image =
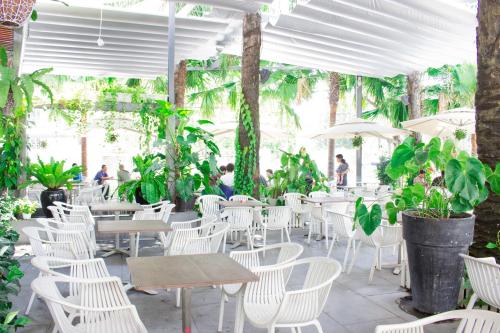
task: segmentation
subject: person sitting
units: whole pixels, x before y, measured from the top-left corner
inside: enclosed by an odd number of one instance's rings
[[[232,189],[233,189],[234,185],[234,164],[230,163],[226,166],[226,172],[222,177],[221,175],[221,180],[223,184]]]
[[[419,174],[413,179],[413,183],[416,184],[420,184],[424,186],[424,187],[428,187],[429,185],[425,177],[426,175],[426,174],[425,170],[421,170],[423,169],[419,170]]]
[[[114,179],[108,175],[107,172],[107,165],[103,164],[101,167],[101,170],[97,172],[94,178],[98,185],[105,185],[107,180],[109,180]],[[109,193],[109,186],[104,186],[103,188],[103,192],[105,199],[108,199]]]
[[[73,179],[74,182],[82,182],[83,180],[83,176],[81,172],[79,174],[78,172],[78,176],[77,174]],[[75,162],[74,164],[73,162],[72,167],[74,167],[78,166]]]
[[[220,176],[221,176],[225,175],[227,171],[226,166],[223,165],[219,167],[220,172]]]
[[[117,177],[118,185],[120,185],[126,182],[130,181],[131,176],[129,171],[125,169],[124,165],[120,163],[119,166],[119,170],[117,173]]]

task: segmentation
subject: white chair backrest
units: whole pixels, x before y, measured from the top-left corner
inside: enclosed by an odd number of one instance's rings
[[[349,238],[353,236],[355,232],[354,225],[353,217],[332,211],[328,210],[326,212],[326,218],[328,223],[332,228],[335,234],[339,235],[341,237],[345,237]]]
[[[356,231],[356,237],[366,244],[373,247],[393,245],[396,245],[402,242],[402,225],[381,225],[369,236],[367,236],[360,226],[357,226]]]
[[[496,333],[500,332],[500,314],[491,311],[481,310],[454,310],[411,322],[398,324],[380,325],[375,328],[375,333],[423,333],[426,325],[449,320],[462,319],[463,326],[460,326],[456,333]]]
[[[269,265],[286,264],[295,260],[302,254],[304,249],[300,244],[294,243],[279,243],[277,244],[269,245],[265,247],[266,252],[270,252],[274,250],[280,251],[276,257],[276,261]],[[262,266],[261,262],[261,255],[264,251],[264,247],[256,249],[245,251],[234,251],[230,252],[229,256],[237,262],[243,266],[249,269],[257,267]]]
[[[227,201],[226,199],[220,196],[216,195],[203,195],[199,197],[198,197],[196,201],[198,203],[203,217],[214,216],[219,216],[220,211],[220,207],[218,203],[220,201]]]
[[[330,194],[324,191],[314,191],[309,193],[308,197],[313,198],[320,198],[329,197],[330,195]]]
[[[464,259],[467,270],[467,275],[469,276],[470,282],[474,291],[480,299],[492,306],[500,309],[500,265],[496,263],[495,257],[480,258],[476,258],[466,255],[460,254]]]
[[[171,243],[176,230],[196,228],[205,226],[207,224],[213,224],[218,221],[216,216],[212,216],[210,217],[206,217],[187,221],[171,222],[170,225],[172,231],[166,233],[160,234],[161,240],[165,249],[169,249]],[[206,232],[208,233],[208,229]],[[201,230],[207,230],[206,229]]]
[[[283,196],[285,200],[285,205],[288,206],[292,207],[292,209],[296,208],[301,207],[302,203],[301,198],[306,197],[306,196],[300,193],[285,193]]]
[[[270,206],[262,209],[262,219],[263,223],[267,224],[268,228],[284,228],[288,227],[290,221],[292,216],[292,210],[290,206]]]
[[[95,220],[90,210],[89,206],[85,205],[74,205],[62,202],[57,201],[53,203],[67,216],[79,216],[79,217],[69,217],[67,222],[79,222],[79,220],[81,215],[86,220],[85,222],[92,225],[95,225]]]
[[[256,201],[257,200],[252,197],[247,195],[234,195],[229,198],[229,201],[242,202],[252,201]]]
[[[76,202],[80,205],[87,205],[87,206],[92,204],[105,202],[103,191],[104,186],[102,185],[96,185],[98,186],[94,186],[87,188],[85,188],[81,189],[76,199]]]
[[[253,219],[254,215],[254,209],[250,207],[229,207],[225,208],[221,214],[221,220],[227,222],[230,226],[230,230],[245,230],[252,226]]]
[[[102,333],[109,332],[132,333],[147,333],[146,329],[139,318],[135,307],[130,302],[122,286],[121,280],[117,277],[109,277],[97,279],[70,279],[62,277],[50,276],[46,277],[39,277],[30,284],[36,294],[45,300],[58,330],[60,333],[85,332]],[[69,283],[75,284],[80,292],[79,302],[76,304],[67,300],[63,295]],[[76,324],[74,318],[77,313],[79,319]]]
[[[229,228],[229,223],[217,223],[207,223],[202,226],[194,228],[174,230],[171,243],[168,252],[169,255],[191,254],[197,254],[216,253],[220,246],[221,242]]]

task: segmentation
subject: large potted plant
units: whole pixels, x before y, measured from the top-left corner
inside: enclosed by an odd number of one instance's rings
[[[414,138],[410,137],[395,149],[390,162],[386,169],[386,174],[392,178],[406,184],[385,207],[390,223],[396,223],[398,213],[402,212],[403,236],[406,242],[411,283],[412,305],[419,311],[432,314],[450,310],[456,308],[464,267],[463,259],[458,254],[466,253],[473,239],[475,217],[470,212],[488,197],[490,189],[496,193],[500,193],[500,164],[496,165],[495,171],[464,151],[458,151],[451,139],[442,143],[439,138],[432,138],[428,144],[416,142]],[[356,203],[355,219],[361,226],[366,234],[372,234],[381,222],[382,210],[377,203],[368,208],[363,202],[363,198],[359,198]],[[413,182],[414,177],[419,174],[420,170],[428,171],[435,170],[445,178],[434,183],[438,186]]]
[[[29,175],[31,179],[24,185],[39,184],[47,188],[41,192],[40,198],[42,206],[42,209],[46,217],[53,217],[47,207],[52,206],[54,201],[66,202],[66,195],[62,187],[66,187],[68,190],[72,190],[72,179],[81,173],[81,166],[74,166],[64,171],[64,165],[65,161],[55,161],[52,157],[48,163],[45,163],[38,157],[38,163],[32,163],[29,167]]]
[[[118,194],[120,198],[124,198],[131,202],[135,201],[140,204],[154,204],[166,198],[167,196],[166,184],[167,180],[167,171],[166,167],[165,156],[161,154],[151,154],[143,157],[139,156],[132,157],[135,167],[134,171],[138,172],[141,176],[137,179],[134,179],[122,184],[118,188]]]

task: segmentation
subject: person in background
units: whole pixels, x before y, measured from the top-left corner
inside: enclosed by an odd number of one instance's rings
[[[227,171],[226,166],[223,165],[219,167],[220,172],[221,176],[226,174]]]
[[[82,182],[83,180],[83,176],[81,172],[78,175],[73,178],[73,181],[76,182]],[[73,162],[72,167],[74,167],[78,166],[75,162],[74,164]]]
[[[267,169],[266,171],[266,175],[268,182],[270,182],[274,175],[273,170],[271,169]]]
[[[428,187],[429,185],[425,178],[426,177],[426,173],[425,170],[420,169],[418,175],[413,179],[413,183],[416,184],[420,184],[424,186],[424,187]]]
[[[118,185],[120,185],[130,180],[131,176],[129,171],[125,169],[124,165],[120,163],[119,165],[119,169],[117,173],[117,177]]]
[[[445,172],[443,169],[441,172],[441,175],[433,179],[432,184],[430,185],[440,187],[445,187]]]
[[[106,181],[109,180],[114,179],[108,175],[107,172],[107,167],[104,163],[101,167],[101,170],[97,172],[94,178],[98,185],[105,185]],[[103,186],[103,191],[105,199],[107,199],[109,195],[109,186]]]
[[[338,164],[338,166],[336,170],[337,177],[337,181],[336,183],[337,187],[343,187],[347,186],[347,174],[349,170],[349,166],[345,159],[344,159],[342,154],[337,154],[336,156],[336,160]]]
[[[226,166],[226,172],[222,177],[221,175],[221,180],[223,184],[233,189],[234,185],[234,164],[230,163]]]

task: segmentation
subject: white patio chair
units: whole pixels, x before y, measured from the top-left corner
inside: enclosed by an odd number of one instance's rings
[[[174,232],[175,230],[184,229],[189,229],[193,228],[202,227],[208,224],[212,225],[217,222],[217,217],[211,216],[212,217],[200,218],[196,219],[187,221],[180,221],[178,222],[174,221],[170,223],[171,231],[165,234],[165,233],[160,234],[160,240],[165,251],[164,255],[168,255],[168,251],[172,242],[173,237],[175,233]]]
[[[246,195],[234,195],[229,198],[229,201],[242,202],[253,201],[257,201],[256,199],[250,196]]]
[[[471,285],[474,292],[469,301],[466,309],[472,309],[479,298],[480,299],[494,308],[500,309],[500,265],[497,264],[494,257],[480,258],[476,258],[466,255],[460,254],[464,259]]]
[[[28,237],[34,256],[39,257],[39,256],[50,257],[61,259],[93,259],[93,250],[83,236],[81,231],[66,231],[49,228],[31,227],[25,227],[21,231]],[[35,298],[35,294],[32,292],[25,314],[29,314],[30,310]]]
[[[268,262],[267,266],[285,264],[295,261],[303,252],[303,248],[300,244],[292,243],[279,243],[253,250],[247,251],[232,251],[229,255],[232,259],[248,269],[259,267],[262,267],[262,260],[261,255],[266,251],[278,251],[275,261],[270,264]],[[218,332],[222,331],[223,320],[225,303],[228,297],[235,296],[240,291],[242,284],[231,284],[229,285],[222,285],[221,290],[221,297],[219,317]]]
[[[304,221],[300,218],[306,216],[311,213],[311,206],[308,204],[303,204],[300,198],[306,198],[306,196],[300,193],[285,193],[283,196],[285,200],[285,205],[292,208],[292,217],[290,225],[290,229],[293,227],[299,228],[304,226]]]
[[[366,235],[359,225],[356,229],[355,238],[358,242],[357,246],[348,270],[348,275],[351,272],[360,250],[361,245],[364,244],[375,249],[369,277],[369,281],[371,282],[376,268],[380,270],[382,266],[382,249],[384,248],[397,246],[401,253],[403,239],[402,236],[402,227],[398,225],[389,226],[381,225],[369,236]]]
[[[49,277],[39,277],[31,283],[32,290],[45,300],[55,324],[55,331],[62,333],[78,333],[82,332],[103,333],[147,333],[146,329],[139,317],[135,306],[131,304],[123,288],[121,280],[116,277],[109,277],[98,279],[73,279],[51,276]],[[64,286],[75,283],[80,293],[80,300],[78,304],[70,303],[63,295]]]
[[[225,198],[217,195],[202,195],[196,199],[196,204],[198,204],[200,209],[200,211],[203,217],[215,216],[219,217],[220,211],[220,205],[217,203],[220,201],[227,201]]]
[[[311,191],[308,196],[311,198],[321,198],[328,197],[331,195],[327,192],[323,191]]]
[[[243,307],[245,316],[252,325],[259,328],[266,328],[269,333],[274,333],[277,328],[290,328],[293,332],[300,331],[302,327],[314,325],[319,333],[324,332],[318,319],[323,310],[330,292],[333,281],[341,274],[341,264],[333,259],[322,257],[312,257],[310,258],[302,259],[286,264],[267,267],[258,267],[251,270],[259,277],[259,281],[249,283],[246,288],[243,300]],[[308,265],[307,272],[304,276],[304,282],[301,289],[295,290],[287,290],[288,272],[299,265]],[[240,323],[244,318],[239,318]]]
[[[464,327],[459,327],[456,331],[456,333],[496,333],[500,332],[500,314],[494,312],[483,310],[474,310],[469,309],[465,310],[458,310],[446,312],[410,322],[398,324],[378,325],[375,330],[375,333],[425,333],[424,326],[448,320],[461,319],[464,324]]]
[[[103,192],[104,186],[102,185],[96,185],[98,186],[94,186],[86,188],[82,188],[79,193],[75,200],[76,204],[81,205],[86,205],[88,206],[97,203],[101,203],[106,201],[104,197],[104,193]]]
[[[166,255],[185,255],[217,253],[220,248],[222,242],[223,248],[222,252],[224,253],[225,249],[225,239],[230,226],[227,222],[218,222],[216,223],[207,223],[199,227],[184,229],[177,229],[172,232],[172,239],[167,251]],[[180,308],[180,289],[177,289],[176,298],[176,306]]]
[[[332,228],[333,238],[330,247],[328,251],[327,257],[330,257],[334,246],[336,241],[341,238],[347,239],[347,246],[345,252],[342,266],[343,268],[343,272],[345,271],[351,247],[352,245],[353,255],[354,257],[356,248],[355,243],[355,229],[353,229],[354,224],[353,217],[332,211],[326,211],[326,217],[327,225]]]
[[[133,220],[160,220],[164,222],[164,223],[168,223],[169,218],[173,209],[175,208],[175,204],[170,204],[169,201],[164,201],[157,204],[151,205],[145,207],[143,206],[145,210],[134,213]],[[138,252],[140,241],[140,233],[136,233],[136,244],[135,248]],[[162,240],[166,237],[164,232],[158,232],[158,237]]]
[[[248,249],[253,249],[253,235],[252,230],[254,214],[254,209],[250,207],[229,207],[225,208],[221,214],[221,220],[228,223],[230,227],[228,232],[230,233],[231,240],[233,240],[233,235],[237,234],[236,235],[237,239],[241,240],[243,233],[246,233],[247,239],[247,245]]]
[[[285,233],[287,238],[288,242],[291,242],[288,228],[292,217],[292,211],[291,207],[285,206],[270,206],[262,209],[262,215],[261,222],[263,237],[263,245],[265,249],[267,242],[267,232],[281,230],[281,242],[284,243],[284,237],[283,233]]]

